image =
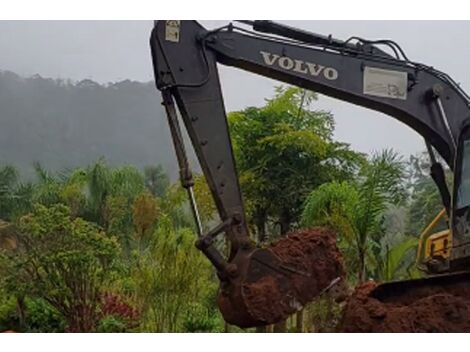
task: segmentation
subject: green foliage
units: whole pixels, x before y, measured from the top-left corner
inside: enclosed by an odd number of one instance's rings
[[[129,204],[129,200],[122,196],[106,196],[105,203],[103,209],[103,217],[104,227],[110,235],[116,236],[119,240],[122,249],[128,256],[133,246],[133,224],[132,213]]]
[[[20,325],[19,318],[17,310],[16,301],[15,297],[6,295],[5,292],[0,291],[2,294],[0,298],[0,331],[11,330],[17,331],[20,330]]]
[[[195,196],[198,206],[198,208],[203,224],[207,224],[216,217],[216,207],[211,193],[207,183],[205,179],[202,175],[198,175],[194,177],[194,190]]]
[[[26,301],[26,325],[29,332],[63,332],[66,327],[66,322],[61,314],[43,299],[30,299]]]
[[[142,320],[142,327],[143,331],[164,332],[174,332],[181,328],[183,313],[187,312],[191,305],[203,299],[207,292],[216,288],[216,284],[212,280],[212,271],[208,262],[194,246],[195,234],[187,229],[175,229],[168,217],[163,216],[159,222],[154,236],[154,240],[146,252],[140,254],[135,258],[136,262],[132,274],[135,284],[136,297],[138,304],[145,313]]]
[[[32,196],[32,202],[37,203],[48,206],[60,203],[61,199],[61,184],[59,179],[55,177],[51,174],[38,162],[34,163],[34,168],[36,175],[37,182],[36,182]]]
[[[218,281],[209,262],[194,246],[195,230],[185,191],[178,182],[171,185],[161,166],[149,166],[142,171],[132,166],[111,167],[103,158],[85,167],[51,173],[39,163],[34,164],[34,182],[23,183],[15,167],[7,165],[0,168],[0,329],[49,332],[73,331],[121,332],[128,331],[189,332],[224,331],[224,323],[215,303],[218,292]],[[428,162],[422,157],[413,157],[408,166],[409,181],[405,184],[404,163],[394,151],[387,150],[368,158],[333,139],[334,121],[330,112],[314,110],[317,94],[293,87],[279,87],[263,107],[246,109],[229,114],[229,123],[245,204],[248,210],[250,225],[262,241],[272,240],[267,236],[283,233],[294,226],[330,226],[340,234],[338,244],[344,255],[349,273],[361,281],[370,276],[383,281],[407,278],[414,275],[413,266],[417,239],[402,234],[417,235],[442,207],[436,187],[427,175]],[[311,331],[332,331],[339,318],[340,306],[327,297],[322,297],[305,309],[304,320]],[[208,229],[217,218],[215,205],[205,179],[195,174],[195,193],[204,226]]]
[[[156,166],[148,166],[144,168],[145,185],[147,189],[153,196],[158,197],[163,197],[170,185],[170,181],[168,176],[163,169],[164,168],[160,165]]]
[[[222,327],[223,323],[219,314],[212,311],[214,310],[197,303],[194,303],[189,307],[184,316],[182,323],[182,327],[183,331],[188,332],[221,332],[220,328]]]
[[[344,251],[348,269],[356,271],[359,281],[364,281],[368,272],[367,265],[372,266],[380,254],[380,241],[384,235],[383,220],[384,213],[389,205],[399,203],[405,199],[404,177],[405,173],[404,164],[396,153],[390,150],[386,150],[374,155],[368,163],[363,165],[356,182],[331,183],[323,185],[311,192],[305,203],[302,219],[302,223],[306,226],[321,225],[327,225],[335,229],[340,234],[340,246]]]
[[[414,260],[419,239],[415,237],[407,237],[392,247],[386,246],[383,254],[379,261],[377,277],[378,278],[383,281],[388,281],[408,278],[410,266],[414,264],[415,260]],[[414,249],[411,263],[406,264],[406,255]]]
[[[127,79],[117,82],[100,84],[89,79],[85,79],[81,81],[45,78],[38,75],[21,77],[2,68],[0,75],[0,106],[2,106],[2,127],[0,131],[2,146],[0,153],[0,162],[13,163],[25,178],[30,179],[35,175],[31,166],[32,161],[39,160],[50,170],[54,171],[77,166],[85,166],[103,155],[115,165],[120,165],[131,162],[140,169],[157,161],[169,168],[174,176],[177,172],[177,166],[174,160],[174,152],[169,136],[164,112],[156,95],[155,86],[152,82],[139,82]]]
[[[230,129],[236,157],[242,189],[249,213],[259,232],[263,232],[269,217],[281,225],[280,233],[286,232],[290,226],[298,221],[304,199],[312,189],[335,178],[349,177],[353,175],[362,159],[359,154],[351,151],[347,145],[332,141],[334,122],[332,115],[328,112],[312,110],[312,104],[317,98],[316,94],[292,87],[277,87],[275,97],[267,101],[266,105],[260,108],[248,108],[240,112],[231,113],[229,117]]]
[[[442,209],[443,205],[437,186],[429,175],[430,171],[430,165],[429,156],[425,153],[421,153],[416,155],[411,155],[408,164],[408,170],[410,181],[409,190],[410,188],[410,202],[408,212],[407,233],[418,236]],[[452,175],[451,170],[446,169],[447,183],[450,190]],[[447,228],[445,221],[442,221],[436,228],[437,231]],[[445,162],[441,161],[441,165],[445,166]]]
[[[17,237],[18,243],[18,250],[2,250],[1,255],[4,266],[3,270],[5,286],[8,291],[19,296],[27,295],[43,299],[56,309],[66,319],[70,331],[92,331],[96,323],[99,294],[105,282],[109,279],[114,269],[119,247],[116,240],[105,235],[98,227],[79,218],[73,219],[68,208],[63,205],[54,205],[49,208],[38,204],[34,208],[32,213],[21,218],[18,225],[19,232]]]
[[[9,165],[7,165],[0,168],[0,219],[9,219],[12,208],[15,198],[15,190],[18,180],[18,173],[16,169]]]
[[[12,165],[6,165],[0,168],[0,219],[12,221],[12,220],[26,212],[31,208],[31,201],[33,189],[31,183],[24,183],[20,181],[19,174],[17,170]]]
[[[135,167],[130,166],[126,166],[114,169],[109,167],[106,163],[104,159],[100,159],[95,164],[88,167],[88,217],[99,224],[104,226],[105,222],[104,213],[107,197],[124,197],[128,202],[129,208],[136,196],[143,192],[145,188],[144,177]]]
[[[194,222],[187,206],[187,194],[179,182],[176,182],[169,187],[166,192],[164,197],[160,200],[160,204],[162,212],[167,215],[175,227],[183,227],[194,228]]]
[[[309,332],[334,332],[341,319],[342,308],[340,304],[336,303],[332,298],[327,295],[324,295],[307,305],[307,306],[304,310],[304,318],[307,324]]]
[[[113,316],[107,316],[99,321],[97,332],[104,333],[112,333],[125,332],[126,330],[126,325],[122,320],[117,317]]]
[[[149,193],[143,193],[136,198],[133,204],[133,220],[137,238],[139,243],[139,248],[142,249],[144,244],[148,241],[148,236],[152,233],[158,217],[160,212],[158,202],[156,198]]]

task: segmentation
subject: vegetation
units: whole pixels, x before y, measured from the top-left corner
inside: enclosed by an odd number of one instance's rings
[[[195,230],[184,191],[178,182],[173,183],[161,165],[112,166],[103,158],[74,169],[64,162],[62,170],[53,172],[39,163],[34,163],[28,176],[19,175],[24,166],[0,165],[0,330],[34,331],[121,332],[140,331],[163,332],[239,331],[226,325],[216,307],[218,280],[209,262],[194,246]],[[334,228],[338,234],[338,243],[346,261],[349,282],[353,285],[370,278],[385,281],[416,276],[413,264],[418,235],[424,226],[440,209],[441,203],[428,175],[426,161],[420,154],[407,162],[393,150],[385,150],[368,157],[335,140],[333,116],[329,112],[314,110],[316,94],[295,88],[280,87],[262,108],[251,107],[228,115],[244,199],[254,240],[260,243],[270,242],[296,228],[321,225]],[[294,331],[333,331],[342,307],[323,295],[301,313],[287,321],[287,329]],[[206,182],[201,175],[195,175],[195,193],[204,227],[208,229],[217,223],[216,209]],[[110,90],[89,84],[68,85],[75,95],[88,94],[92,88],[104,94]],[[130,84],[116,88],[123,94],[127,90],[142,89]],[[37,81],[51,89],[59,83]],[[0,80],[16,80],[4,73]]]
[[[167,121],[154,82],[140,82],[128,80],[103,84],[87,79],[77,82],[69,80],[44,78],[38,75],[25,78],[8,71],[0,71],[0,101],[2,121],[0,132],[0,163],[14,164],[26,179],[31,179],[34,175],[33,162],[40,160],[48,170],[61,170],[89,164],[102,155],[106,156],[110,164],[116,166],[130,161],[139,168],[156,167],[160,163],[173,179],[177,176],[177,167],[174,160],[172,143],[168,131]]]
[[[359,282],[365,281],[368,273],[372,270],[366,264],[376,262],[382,253],[380,242],[385,234],[385,230],[383,226],[383,217],[387,208],[390,204],[398,204],[404,200],[405,194],[403,183],[405,173],[404,164],[393,151],[385,150],[381,153],[374,155],[362,168],[356,180],[340,182],[335,181],[321,185],[310,194],[305,204],[302,218],[304,226],[325,225],[334,228],[341,236],[341,246],[346,254],[346,264],[348,269],[357,273]]]
[[[26,331],[120,332],[125,331],[180,331],[187,328],[195,331],[220,330],[224,327],[214,303],[217,290],[217,280],[208,262],[194,246],[195,237],[189,215],[181,196],[182,191],[177,185],[169,187],[167,175],[147,171],[161,168],[147,168],[144,173],[131,166],[111,168],[101,159],[85,168],[54,174],[45,171],[39,164],[35,166],[37,181],[28,185],[31,191],[22,198],[24,185],[20,183],[13,167],[7,166],[1,169],[0,173],[5,176],[1,181],[8,185],[1,194],[6,199],[22,199],[25,205],[22,213],[13,212],[11,208],[2,209],[3,225],[0,229],[1,247],[0,254],[0,290],[3,300],[0,305],[0,325],[5,328]],[[198,179],[196,186],[196,195],[205,195],[208,187]],[[171,205],[179,210],[167,211]],[[152,193],[157,188],[160,198]]]
[[[285,234],[298,224],[304,199],[311,190],[326,182],[334,180],[345,180],[353,177],[363,159],[362,155],[351,150],[348,145],[333,140],[334,122],[333,116],[329,112],[312,110],[312,106],[317,98],[316,94],[292,87],[288,88],[278,87],[274,99],[269,99],[263,108],[248,108],[243,111],[231,113],[229,117],[231,131],[244,198],[260,241],[266,240],[268,233]]]

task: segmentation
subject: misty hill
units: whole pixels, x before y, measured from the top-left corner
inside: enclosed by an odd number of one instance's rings
[[[111,165],[131,163],[140,167],[160,163],[174,177],[177,173],[173,149],[165,115],[160,103],[161,99],[153,83],[142,83],[128,80],[104,85],[88,80],[76,81],[47,79],[37,76],[23,78],[11,72],[0,72],[0,164],[11,163],[28,175],[31,171],[31,163],[38,161],[50,170],[56,170],[85,165],[103,155]]]

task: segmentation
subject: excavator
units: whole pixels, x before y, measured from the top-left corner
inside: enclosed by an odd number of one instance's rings
[[[444,209],[421,235],[417,259],[419,266],[427,275],[422,278],[381,284],[372,292],[375,297],[385,299],[425,287],[453,285],[470,281],[470,272],[466,271],[470,262],[470,96],[448,75],[430,66],[410,60],[400,46],[392,40],[368,40],[354,35],[345,41],[265,20],[231,22],[217,29],[208,30],[195,21],[164,20],[155,22],[150,41],[156,86],[161,93],[179,166],[182,185],[187,191],[198,234],[196,244],[216,269],[221,289],[219,307],[227,322],[242,327],[260,326],[277,322],[255,314],[247,300],[246,285],[269,279],[275,280],[278,292],[268,292],[279,305],[288,305],[290,314],[302,308],[304,303],[295,299],[297,287],[292,287],[292,277],[306,275],[285,264],[268,248],[257,248],[250,239],[231,142],[218,73],[217,64],[227,65],[319,93],[386,114],[409,126],[424,138],[431,163],[430,174],[438,189]],[[215,202],[221,223],[204,233],[193,191],[193,180],[178,119],[183,122]],[[224,256],[215,244],[219,235],[224,235],[230,245],[230,255]],[[441,218],[447,218],[448,230],[432,234],[432,229]],[[447,183],[444,169],[441,160],[446,163],[453,176],[450,188]]]

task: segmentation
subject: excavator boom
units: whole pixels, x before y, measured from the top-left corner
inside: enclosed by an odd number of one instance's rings
[[[330,281],[314,284],[315,277],[303,276],[303,283],[299,285],[301,275],[295,266],[284,263],[273,250],[256,248],[250,240],[216,64],[220,63],[321,93],[332,97],[384,113],[404,123],[424,137],[431,155],[433,174],[451,222],[454,248],[443,270],[450,270],[452,263],[467,258],[466,252],[470,249],[466,219],[470,195],[466,175],[469,161],[464,158],[463,150],[470,133],[466,127],[470,116],[470,98],[449,76],[426,65],[410,61],[400,47],[391,40],[371,41],[356,37],[343,41],[290,27],[269,21],[243,21],[255,30],[249,30],[230,24],[214,30],[207,30],[195,21],[156,21],[150,40],[156,84],[162,95],[181,172],[182,184],[188,191],[199,234],[197,245],[214,265],[221,281],[222,295],[219,305],[227,321],[243,327],[272,323],[297,309],[328,285]],[[200,223],[192,190],[192,179],[184,148],[176,110],[179,111],[214,199],[221,221],[215,228],[205,233]],[[247,285],[272,279],[280,292],[280,305],[286,305],[283,313],[273,318],[256,316],[247,299]],[[455,174],[454,190],[451,195],[445,184],[443,168],[434,156],[434,150],[439,153]],[[215,238],[222,233],[226,235],[230,244],[230,255],[225,259],[213,245]],[[330,280],[335,280],[335,274],[341,274],[339,269],[331,274]]]

